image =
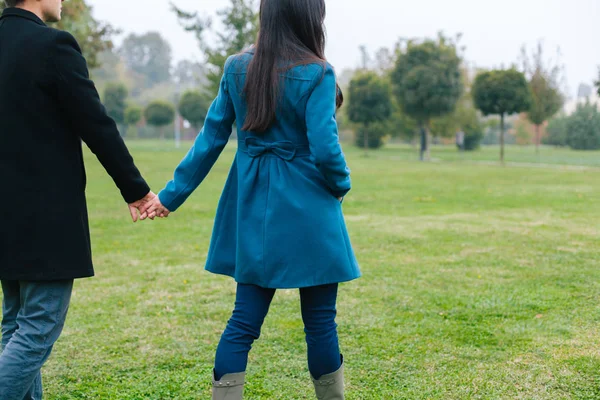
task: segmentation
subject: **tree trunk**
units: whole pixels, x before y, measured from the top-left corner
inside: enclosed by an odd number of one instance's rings
[[[166,127],[162,126],[159,128],[160,132],[160,140],[164,140],[165,138],[165,128]]]
[[[500,139],[500,160],[503,165],[504,163],[504,113],[502,113],[501,116],[501,120]]]
[[[541,132],[540,134],[541,129],[540,125],[535,125],[535,133],[536,139],[535,137],[536,147],[536,154],[539,155],[539,149],[541,142]]]
[[[364,137],[364,143],[365,157],[369,156],[368,155],[368,144],[369,140],[368,129],[368,124],[365,124],[364,127],[363,135]]]
[[[420,161],[424,161],[425,159],[425,153],[427,149],[427,133],[424,122],[420,121],[419,126],[420,124]]]
[[[426,157],[426,161],[431,161],[431,156],[430,149],[432,141],[429,126],[429,121],[427,121],[425,127],[425,137]]]

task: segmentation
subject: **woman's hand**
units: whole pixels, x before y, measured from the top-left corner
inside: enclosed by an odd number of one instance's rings
[[[155,217],[163,218],[167,218],[171,212],[167,208],[162,205],[158,196],[155,197],[155,198],[148,202],[143,205],[140,209],[141,214],[140,219],[143,220],[149,218],[153,221]]]

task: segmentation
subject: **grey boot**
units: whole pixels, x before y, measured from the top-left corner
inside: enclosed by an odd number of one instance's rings
[[[213,371],[213,381],[212,400],[240,400],[243,398],[243,394],[245,379],[245,372],[224,375],[219,381],[215,381]]]
[[[318,400],[344,400],[344,371],[343,358],[342,360],[342,365],[337,371],[323,376],[317,380],[311,376],[315,389],[316,396]]]

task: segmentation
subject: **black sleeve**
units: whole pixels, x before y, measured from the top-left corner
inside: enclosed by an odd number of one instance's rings
[[[119,133],[115,122],[108,116],[104,107],[101,102],[94,84],[90,79],[86,62],[75,39],[71,34],[62,31],[57,33],[54,43],[54,48],[50,55],[55,72],[58,76],[57,94],[61,109],[65,112],[76,132],[96,156],[107,172],[111,176],[126,202],[131,203],[143,198],[150,190],[134,163],[133,159]]]

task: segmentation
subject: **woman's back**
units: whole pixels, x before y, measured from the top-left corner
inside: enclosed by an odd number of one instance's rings
[[[327,69],[333,75],[333,70],[331,66],[324,62],[320,64],[315,63],[296,66],[292,68],[283,70],[280,74],[279,93],[275,119],[270,127],[266,131],[259,133],[247,132],[242,129],[247,116],[248,106],[244,92],[250,62],[254,56],[253,50],[230,57],[225,68],[225,77],[229,93],[235,110],[238,135],[242,140],[249,136],[259,137],[266,141],[273,141],[286,140],[298,144],[308,145],[306,119],[307,103],[311,93],[324,77]],[[334,91],[329,98],[324,100],[331,100],[335,98]],[[328,117],[334,118],[334,114]]]

